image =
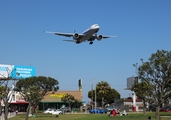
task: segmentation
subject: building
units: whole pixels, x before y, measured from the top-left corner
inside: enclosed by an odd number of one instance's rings
[[[133,104],[133,99],[131,98],[127,98],[126,100],[125,98],[124,105],[127,106],[128,106],[129,110],[129,111],[133,111],[133,106],[132,108]],[[136,99],[136,112],[141,111],[143,111],[143,103],[142,99]]]
[[[43,101],[42,99],[39,105],[39,110],[45,110],[49,108],[60,109],[62,107],[66,107],[69,105],[61,100],[61,99],[64,95],[69,94],[73,96],[75,96],[73,97],[81,102],[82,102],[82,81],[80,78],[78,81],[78,85],[79,89],[78,90],[68,91],[60,91],[60,90],[54,93],[50,92],[45,96],[44,97]]]
[[[60,109],[60,108],[65,106],[66,108],[68,105],[68,104],[62,101],[61,100],[61,99],[64,95],[69,94],[73,96],[74,96],[74,98],[82,102],[82,89],[78,89],[80,90],[66,91],[58,91],[54,93],[48,93],[45,97],[44,95],[44,99],[40,102],[39,106],[39,110],[45,110],[49,108]]]
[[[22,96],[19,92],[15,92],[12,94],[11,95],[9,99],[10,105],[11,110],[14,111],[22,112],[26,112],[28,104],[29,104]]]

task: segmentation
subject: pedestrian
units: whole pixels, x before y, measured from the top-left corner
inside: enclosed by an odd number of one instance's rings
[[[151,120],[151,118],[152,117],[148,116],[147,120]]]
[[[109,115],[107,116],[112,116],[112,111],[114,110],[111,110]]]
[[[123,116],[127,115],[126,110],[124,110],[122,114]]]
[[[18,110],[16,108],[16,114],[18,114]]]

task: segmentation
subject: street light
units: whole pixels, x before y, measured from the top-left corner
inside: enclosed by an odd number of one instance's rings
[[[135,67],[135,72],[137,76],[137,77],[134,77],[134,84],[137,83],[138,83],[138,76],[139,76],[138,73],[138,63],[134,64],[133,63],[133,67]],[[136,112],[136,95],[134,91],[132,91],[133,105],[132,103],[133,107],[133,111]]]
[[[96,113],[96,82],[94,78],[95,84],[95,115]]]

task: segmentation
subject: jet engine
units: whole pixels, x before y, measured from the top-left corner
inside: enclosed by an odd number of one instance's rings
[[[73,37],[74,39],[78,39],[79,38],[79,34],[78,33],[74,33]]]
[[[102,35],[98,35],[97,37],[97,41],[98,39],[99,41],[104,37]]]

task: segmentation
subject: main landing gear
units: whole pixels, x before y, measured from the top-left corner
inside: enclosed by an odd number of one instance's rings
[[[88,44],[92,45],[94,43],[92,41]]]

